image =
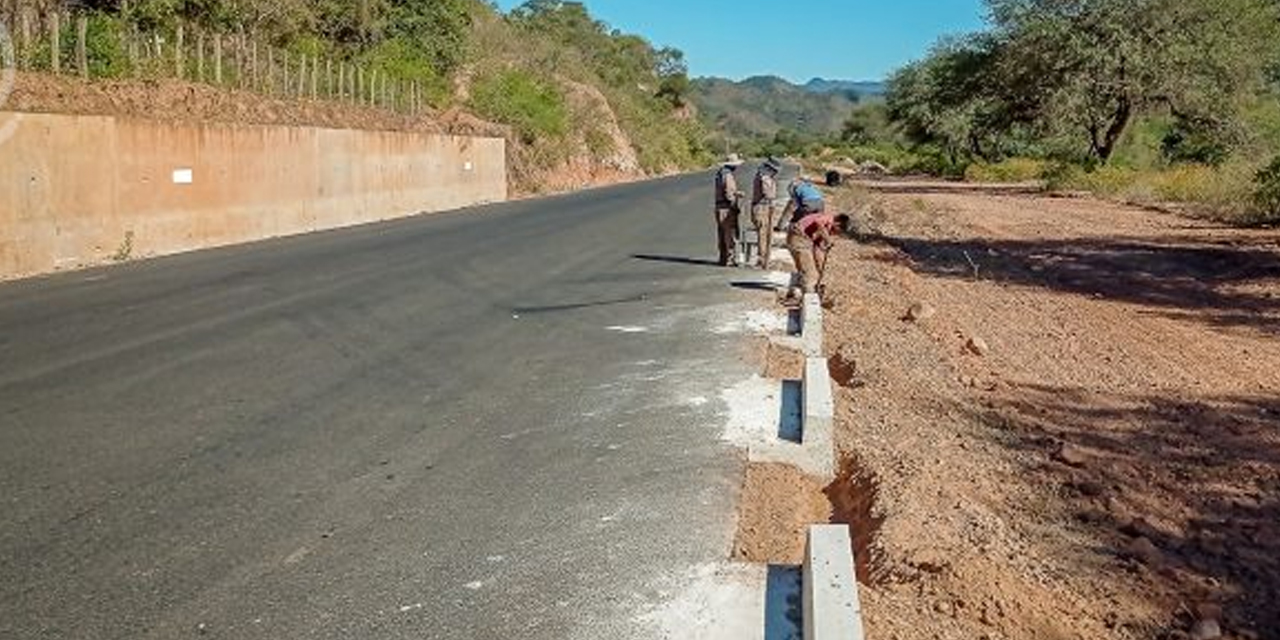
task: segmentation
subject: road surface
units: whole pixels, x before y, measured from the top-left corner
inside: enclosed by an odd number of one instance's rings
[[[730,286],[745,273],[714,268],[708,176],[687,176],[542,200],[518,202],[0,285],[0,638],[186,638],[653,638],[664,634],[660,612],[699,569],[724,560],[728,550],[742,456],[722,441],[723,388],[752,373],[739,356],[747,341],[732,326],[750,294]]]

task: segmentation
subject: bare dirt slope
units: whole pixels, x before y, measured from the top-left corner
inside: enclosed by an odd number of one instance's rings
[[[866,487],[878,489],[874,506],[854,524],[867,542],[864,596],[871,638],[1215,638],[1280,638],[1280,233],[1223,229],[1175,217],[1088,200],[1055,199],[1006,191],[976,192],[942,185],[878,183],[873,194],[845,189],[846,205],[863,207],[868,243],[842,246],[831,261],[828,353],[842,353],[838,445]]]

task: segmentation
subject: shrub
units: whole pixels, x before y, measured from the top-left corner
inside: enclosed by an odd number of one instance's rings
[[[1043,179],[1050,166],[1045,161],[1025,158],[1012,158],[1002,162],[993,164],[983,163],[976,163],[969,166],[965,171],[965,179],[970,182],[987,183],[1000,183],[1023,182]]]
[[[1257,172],[1254,179],[1255,189],[1253,195],[1253,202],[1257,210],[1258,222],[1273,222],[1280,221],[1280,156],[1277,156],[1270,164]]]
[[[563,93],[551,83],[522,70],[512,68],[481,79],[474,86],[471,98],[472,106],[480,115],[489,119],[510,124],[526,145],[544,138],[560,138],[567,133],[570,121],[568,107]]]

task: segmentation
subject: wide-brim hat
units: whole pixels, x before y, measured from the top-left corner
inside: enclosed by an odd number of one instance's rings
[[[728,155],[723,163],[724,166],[737,167],[741,166],[745,162],[738,153],[733,153]]]
[[[768,157],[763,164],[764,167],[776,173],[780,172],[782,167],[781,163],[778,159],[773,157]]]

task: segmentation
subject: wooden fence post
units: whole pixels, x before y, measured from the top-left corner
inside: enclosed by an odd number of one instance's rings
[[[223,57],[222,34],[217,32],[214,36],[214,68],[215,84],[221,86],[223,81]]]
[[[248,41],[243,26],[240,26],[237,34],[236,60],[237,86],[241,89],[245,89],[249,88],[248,82],[249,80],[246,73],[248,53]]]
[[[30,55],[32,47],[31,18],[29,7],[24,7],[21,16],[21,36],[22,40],[19,59],[17,64],[20,69],[31,69],[31,64]]]
[[[185,80],[185,54],[184,50],[185,44],[185,32],[184,25],[179,24],[176,29],[175,46],[175,64],[176,78],[180,81]]]
[[[198,82],[205,83],[205,54],[206,50],[205,35],[204,30],[198,30],[197,35],[197,42],[196,46],[197,52],[197,76]]]
[[[306,86],[308,75],[308,56],[301,54],[299,61],[299,69],[297,90],[297,94],[299,98],[305,97],[306,91]]]
[[[83,79],[89,79],[89,72],[87,54],[87,40],[88,20],[86,16],[81,15],[77,17],[77,36],[76,51],[77,67]]]
[[[289,77],[289,57],[287,51],[282,51],[280,56],[282,73],[282,94],[287,98],[291,92],[291,86]]]
[[[312,55],[311,74],[311,98],[314,100],[319,97],[319,62],[318,55]]]
[[[326,98],[333,98],[333,69],[332,60],[326,57],[326,61],[325,64],[326,68],[324,82],[324,94]]]
[[[338,68],[338,87],[337,98],[340,100],[344,99],[346,95],[346,63],[340,61]]]
[[[60,32],[61,28],[59,12],[54,11],[49,14],[49,23],[51,30],[51,67],[52,73],[56,75],[60,73],[60,63],[61,51]]]

